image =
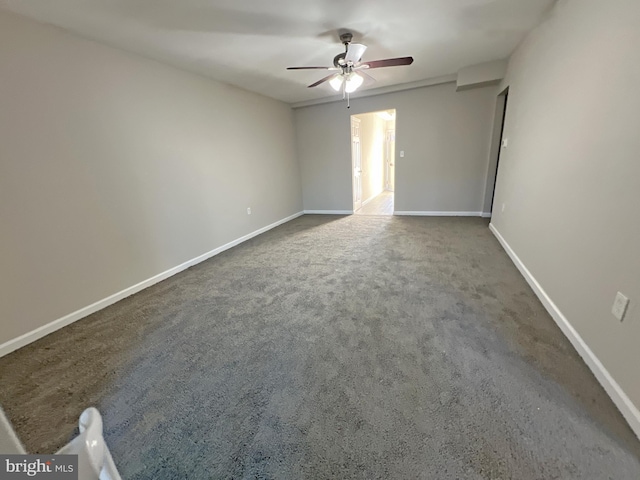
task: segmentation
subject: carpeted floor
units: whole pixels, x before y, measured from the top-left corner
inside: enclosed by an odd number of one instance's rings
[[[303,216],[0,359],[0,402],[31,452],[53,452],[72,436],[80,411],[95,404],[104,415],[106,438],[124,479],[236,478],[285,479],[631,479],[640,479],[640,444],[586,366],[550,318],[480,218],[345,217]]]

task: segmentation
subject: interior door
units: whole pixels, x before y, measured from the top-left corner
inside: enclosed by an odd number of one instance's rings
[[[352,116],[351,121],[352,156],[353,186],[353,196],[354,212],[362,207],[362,156],[360,138],[360,120]]]
[[[490,210],[493,214],[493,206],[494,202],[495,194],[500,158],[502,151],[505,146],[503,143],[504,128],[506,119],[507,106],[508,96],[508,88],[504,94],[498,95],[504,97],[504,105],[502,111],[502,115],[499,145],[498,154],[496,162],[496,171],[495,169],[493,188],[491,201]]]
[[[385,189],[389,191],[394,191],[395,181],[395,130],[387,129],[385,136]]]

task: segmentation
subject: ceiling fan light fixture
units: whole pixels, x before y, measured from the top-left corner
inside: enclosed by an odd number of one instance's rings
[[[329,81],[329,83],[333,89],[338,93],[341,89],[343,81],[343,76],[341,75],[337,75]]]
[[[358,89],[362,85],[363,81],[363,77],[356,73],[351,73],[346,80],[345,86],[345,90],[347,93],[351,93]]]
[[[342,91],[343,99],[347,99],[347,108],[349,108],[349,94],[354,92],[364,84],[365,77],[370,82],[375,81],[369,74],[365,73],[364,69],[370,69],[386,67],[404,66],[413,64],[413,57],[402,57],[377,60],[363,62],[362,59],[367,47],[362,44],[352,43],[353,34],[349,32],[345,32],[340,35],[340,40],[344,47],[344,51],[335,56],[333,60],[333,66],[325,67],[317,66],[295,67],[287,67],[288,70],[325,70],[337,72],[326,76],[309,85],[308,88],[312,88],[328,82],[333,89],[337,92]],[[357,71],[362,70],[362,75],[357,73]]]

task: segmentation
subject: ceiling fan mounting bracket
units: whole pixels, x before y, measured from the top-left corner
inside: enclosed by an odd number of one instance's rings
[[[352,40],[353,38],[353,34],[349,32],[347,32],[340,35],[340,40],[345,46],[349,44]]]

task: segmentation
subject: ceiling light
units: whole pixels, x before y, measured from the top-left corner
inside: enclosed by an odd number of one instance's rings
[[[335,91],[339,92],[341,89],[343,80],[343,76],[341,75],[337,75],[329,81],[329,82],[331,86]]]
[[[345,85],[345,90],[347,93],[351,93],[361,86],[363,82],[364,78],[356,73],[351,73],[347,79]]]

